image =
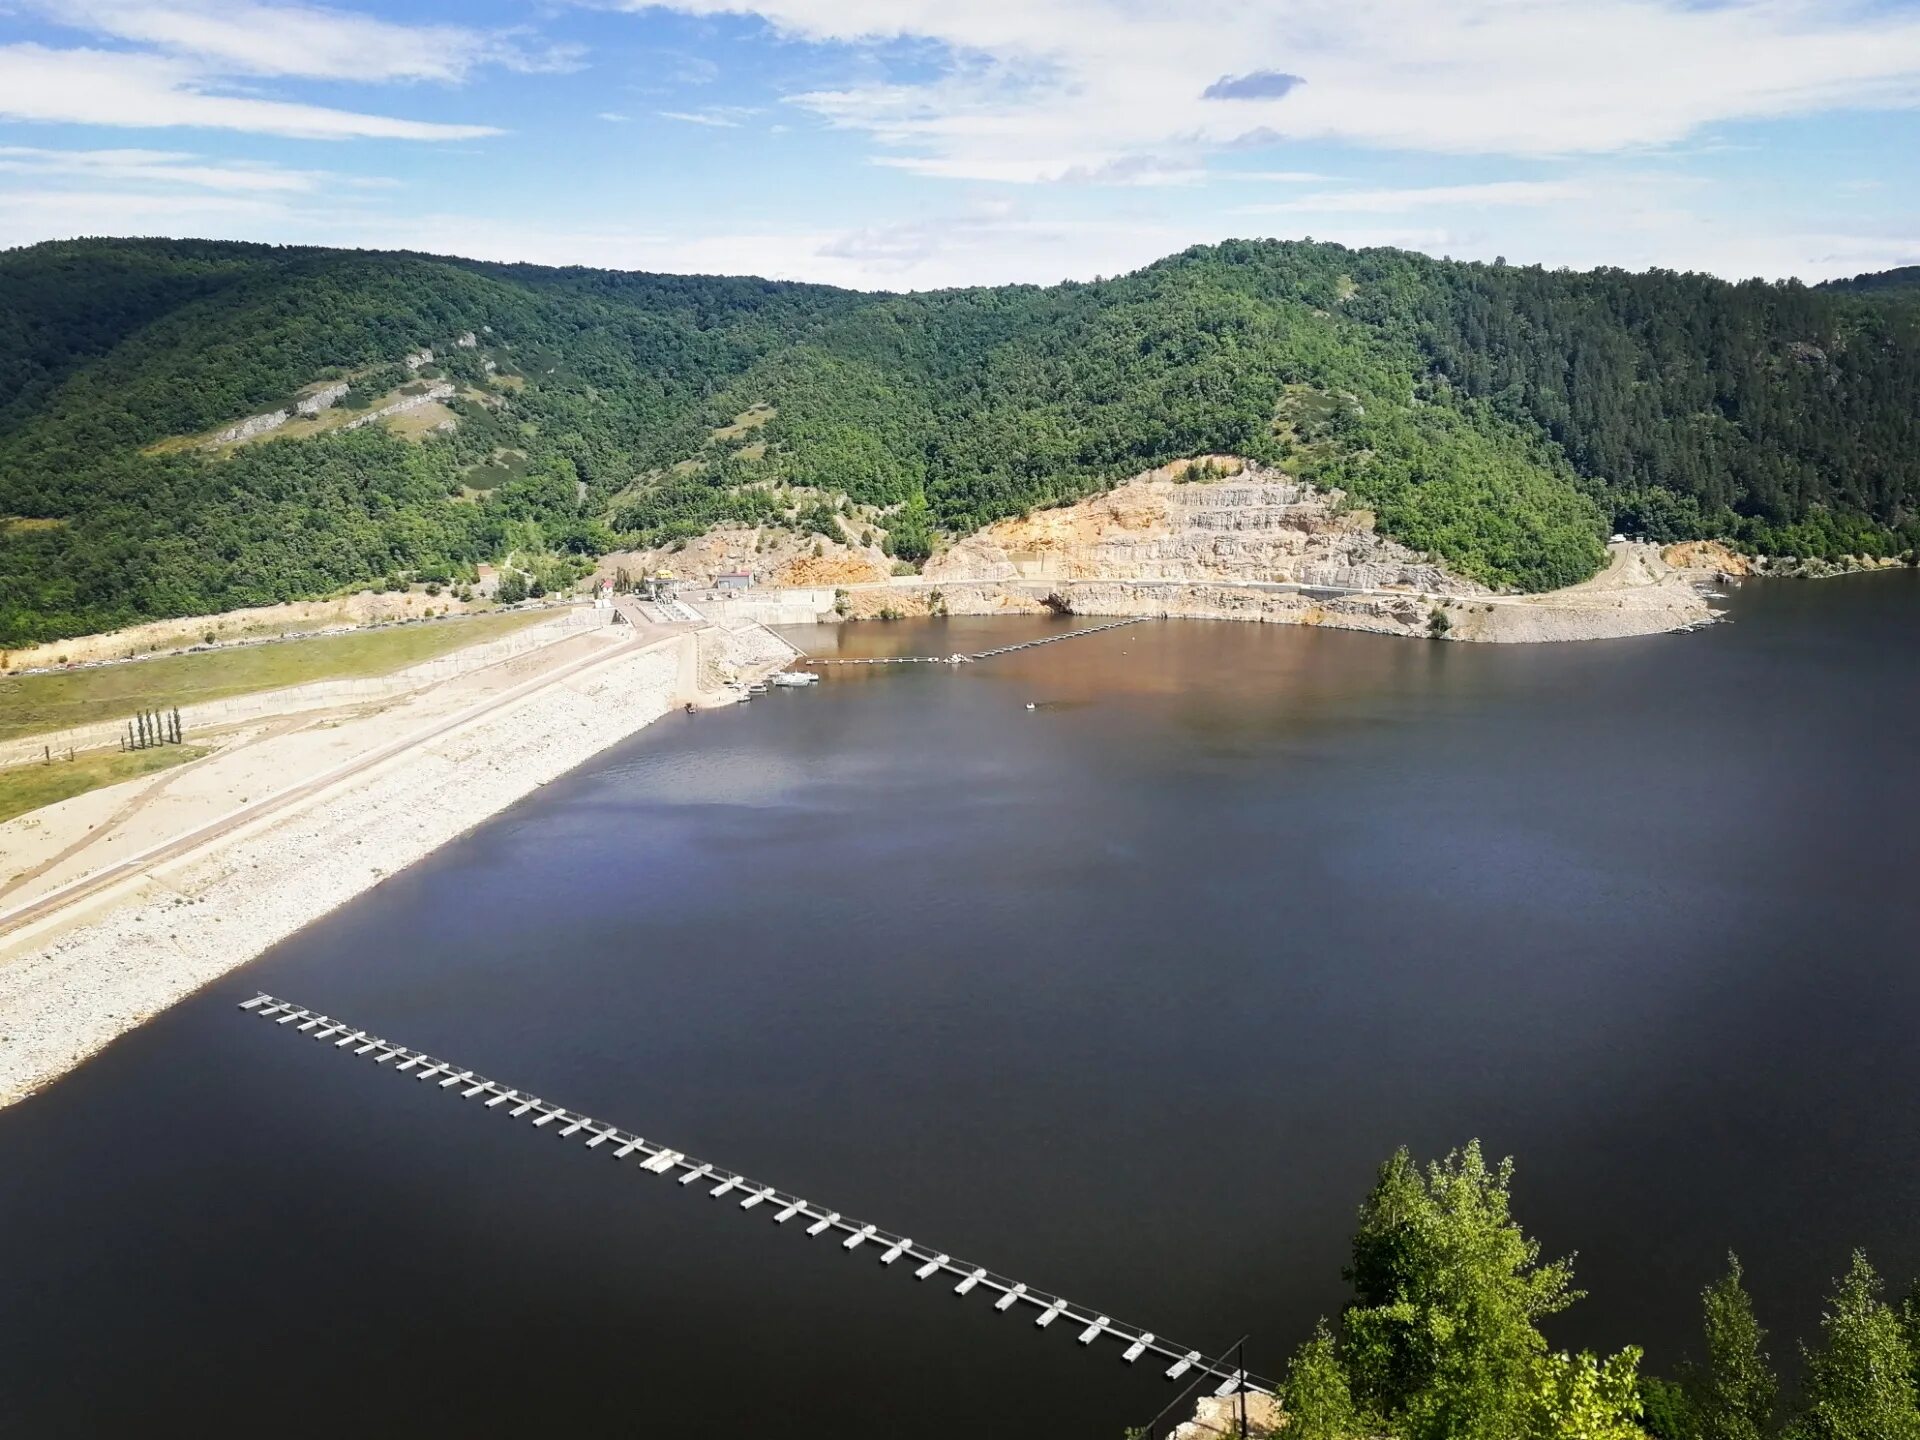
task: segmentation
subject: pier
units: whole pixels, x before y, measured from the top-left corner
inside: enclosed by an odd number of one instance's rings
[[[830,1234],[851,1254],[872,1243],[883,1267],[908,1259],[916,1280],[951,1279],[953,1294],[964,1297],[977,1289],[994,1295],[993,1309],[1004,1313],[1024,1306],[1038,1312],[1033,1327],[1043,1329],[1062,1316],[1078,1329],[1077,1340],[1083,1347],[1107,1339],[1121,1345],[1120,1359],[1130,1364],[1149,1354],[1166,1363],[1165,1378],[1178,1381],[1193,1371],[1213,1383],[1213,1394],[1274,1393],[1276,1383],[1241,1371],[1227,1358],[1206,1358],[1202,1351],[1166,1340],[1155,1333],[948,1254],[926,1244],[841,1213],[606,1122],[570,1110],[293,1003],[262,992],[238,1008],[288,1031],[329,1043],[328,1049],[372,1062],[465,1100],[484,1099],[484,1108],[502,1110],[510,1118],[531,1118],[532,1125],[562,1137],[583,1138],[586,1149],[611,1146],[603,1153],[651,1174],[673,1177],[683,1189],[700,1185],[712,1199],[729,1199],[743,1215],[766,1202],[779,1206],[772,1223],[806,1220],[795,1232],[813,1238]]]
[[[797,663],[807,665],[963,664],[978,661],[1140,623],[1152,617],[1134,616],[1096,626],[971,653],[956,653],[945,656],[885,656],[850,658],[826,657],[805,657]]]

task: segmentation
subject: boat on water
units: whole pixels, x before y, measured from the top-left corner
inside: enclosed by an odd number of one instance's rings
[[[757,682],[747,685],[747,693],[749,696],[767,693],[768,687],[765,683]]]
[[[819,675],[810,672],[798,671],[779,672],[771,677],[771,684],[785,688],[795,688],[808,686],[818,683]]]

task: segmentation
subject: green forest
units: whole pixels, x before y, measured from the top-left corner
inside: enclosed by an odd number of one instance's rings
[[[1205,452],[1244,454],[1347,492],[1390,534],[1494,586],[1534,591],[1580,580],[1598,568],[1611,529],[1662,540],[1719,536],[1761,553],[1826,558],[1909,554],[1920,541],[1920,292],[1874,276],[1819,289],[1660,272],[1563,272],[1303,242],[1233,242],[1197,248],[1109,281],[890,295],[780,282],[487,264],[419,255],[191,241],[90,239],[0,252],[0,648],[162,618],[314,596],[388,576],[457,576],[511,551],[578,556],[686,537],[723,520],[783,522],[834,534],[838,498],[878,510],[889,550],[913,564],[949,534],[1090,494],[1146,467]],[[436,354],[429,375],[461,385],[457,428],[407,438],[380,424],[217,449],[193,442],[328,379],[351,381],[350,407],[409,377],[399,361],[424,346]],[[803,517],[773,500],[784,486],[822,492]]]
[[[1630,1345],[1608,1356],[1553,1349],[1540,1326],[1580,1301],[1570,1260],[1546,1260],[1513,1216],[1513,1163],[1490,1164],[1475,1143],[1422,1168],[1404,1150],[1385,1163],[1361,1206],[1344,1276],[1352,1296],[1334,1322],[1323,1321],[1293,1355],[1279,1389],[1290,1440],[1920,1440],[1920,1292],[1892,1298],[1864,1254],[1855,1253],[1833,1281],[1823,1313],[1799,1345],[1801,1379],[1791,1395],[1784,1389],[1737,1256],[1701,1291],[1698,1342],[1670,1377],[1643,1373],[1641,1350]]]

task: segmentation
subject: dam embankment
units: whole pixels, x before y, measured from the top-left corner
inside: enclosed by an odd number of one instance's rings
[[[758,627],[709,627],[652,637],[620,628],[601,632],[598,651],[557,655],[554,668],[454,706],[433,691],[370,715],[331,717],[180,769],[217,795],[177,795],[150,815],[120,815],[124,835],[104,836],[95,866],[44,890],[21,894],[0,918],[0,1106],[24,1097],[149,1018],[683,703],[706,703],[727,678],[765,673],[791,660],[791,648]],[[0,829],[58,824],[42,811]],[[213,819],[197,823],[222,794],[232,801]]]

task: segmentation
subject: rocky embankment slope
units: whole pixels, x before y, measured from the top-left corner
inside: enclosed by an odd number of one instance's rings
[[[1540,595],[1498,594],[1377,531],[1372,514],[1340,494],[1236,457],[1211,456],[1160,467],[1076,504],[995,523],[957,541],[930,559],[918,576],[890,576],[888,558],[876,548],[777,529],[720,528],[672,549],[605,557],[603,574],[668,572],[697,589],[744,573],[759,596],[813,592],[798,619],[851,620],[935,614],[1035,613],[1063,607],[1085,615],[1143,615],[1266,621],[1501,643],[1611,638],[1691,628],[1714,618],[1705,591],[1725,568],[1705,553],[1664,560],[1652,546],[1615,544],[1605,571],[1581,585]]]
[[[1226,479],[1188,479],[1189,462],[1152,471],[1078,504],[988,526],[935,557],[918,580],[852,588],[843,602],[847,618],[943,612],[957,614],[1066,608],[1087,615],[1157,615],[1289,623],[1500,643],[1610,638],[1691,628],[1714,618],[1704,591],[1714,572],[1665,562],[1651,545],[1616,544],[1605,571],[1581,585],[1540,595],[1497,594],[1376,531],[1371,513],[1346,504],[1344,496],[1232,457],[1212,457],[1213,467],[1235,471]]]
[[[997,523],[962,540],[924,567],[927,581],[977,581],[1270,583],[1463,595],[1482,593],[1485,588],[1450,574],[1443,566],[1376,532],[1370,512],[1345,507],[1342,496],[1243,461],[1223,461],[1240,471],[1227,479],[1186,481],[1186,464],[1153,471],[1073,506]]]
[[[603,658],[564,668],[528,691],[440,721],[424,695],[420,715],[403,708],[340,722],[335,737],[362,726],[366,746],[380,746],[420,726],[421,740],[261,819],[245,819],[176,856],[130,866],[132,874],[0,937],[0,1106],[21,1098],[147,1019],[683,702],[702,698],[701,679],[753,679],[790,661],[792,649],[755,627],[709,628],[611,643]],[[291,788],[307,777],[278,768],[254,781]],[[210,764],[246,765],[240,756],[180,768],[179,775]]]

